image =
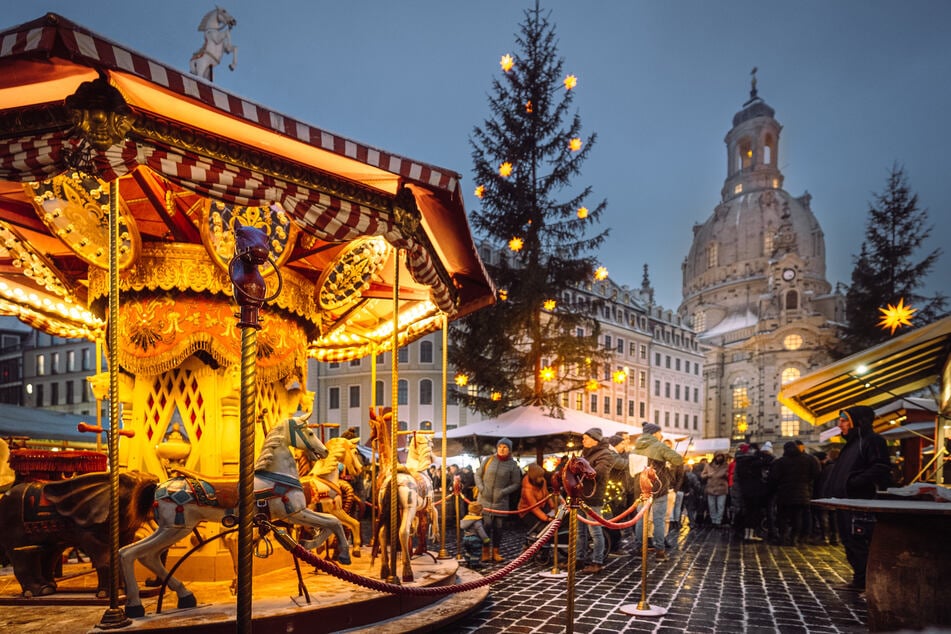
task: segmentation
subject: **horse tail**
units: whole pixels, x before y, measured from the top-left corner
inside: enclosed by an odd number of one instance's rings
[[[341,490],[342,506],[343,511],[349,515],[353,515],[352,511],[353,511],[356,501],[356,494],[353,486],[349,482],[342,480],[338,482],[338,484]]]

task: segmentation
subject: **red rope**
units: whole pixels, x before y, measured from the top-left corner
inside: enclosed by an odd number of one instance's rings
[[[590,525],[594,525],[598,524],[613,530],[619,530],[632,527],[637,524],[652,505],[652,498],[648,498],[646,503],[633,519],[625,522],[616,523],[606,519],[586,505],[582,503],[583,510],[594,519],[590,520],[579,515],[578,519],[584,523]],[[630,508],[636,508],[636,504]]]
[[[490,584],[500,580],[532,558],[542,546],[551,539],[560,525],[563,515],[563,508],[534,543],[514,560],[502,568],[477,580],[448,586],[422,587],[393,584],[359,575],[343,568],[331,561],[319,557],[300,545],[282,529],[276,527],[265,519],[257,520],[259,526],[265,526],[273,531],[278,542],[296,557],[333,576],[357,585],[382,592],[419,596],[440,596],[473,590]]]
[[[483,508],[483,512],[485,513],[501,515],[513,515],[528,512],[550,501],[547,497],[546,498],[529,507],[523,509],[509,510],[499,510],[487,508]],[[468,504],[472,504],[474,501],[470,500],[460,493],[460,497]]]

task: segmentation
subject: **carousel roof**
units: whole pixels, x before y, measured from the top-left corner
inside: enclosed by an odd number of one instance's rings
[[[344,360],[389,347],[392,335],[394,282],[398,279],[400,345],[438,327],[443,314],[452,320],[492,303],[495,292],[477,253],[467,221],[457,173],[343,138],[229,93],[204,80],[148,58],[52,13],[0,34],[0,314],[14,314],[29,324],[60,336],[98,338],[103,328],[110,246],[108,224],[109,182],[118,179],[120,290],[139,290],[153,282],[169,289],[231,294],[228,266],[234,250],[229,234],[234,221],[266,228],[274,261],[284,278],[284,292],[261,311],[277,308],[307,324],[310,355],[323,360]],[[148,282],[145,270],[179,260],[189,280]],[[272,268],[264,266],[269,290],[277,287]]]

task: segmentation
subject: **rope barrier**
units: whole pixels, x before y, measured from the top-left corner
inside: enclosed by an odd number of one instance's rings
[[[644,516],[647,511],[652,507],[653,498],[648,498],[643,508],[639,511],[635,517],[628,521],[616,523],[604,518],[582,502],[582,507],[586,514],[594,518],[593,520],[589,520],[580,516],[577,518],[586,524],[593,525],[597,524],[613,530],[621,530],[635,526]],[[646,500],[640,500],[631,508],[636,508],[636,505]]]
[[[513,515],[528,512],[549,502],[548,498],[546,498],[529,507],[523,509],[509,510],[501,510],[486,508],[482,509],[484,513],[500,515]],[[460,497],[468,504],[474,503],[474,501],[470,500],[460,493]]]
[[[278,543],[296,557],[335,577],[366,588],[392,594],[400,594],[416,596],[440,596],[473,590],[490,584],[500,580],[520,566],[531,560],[540,548],[551,539],[561,524],[564,512],[563,507],[554,519],[536,541],[514,560],[502,568],[477,580],[445,586],[431,587],[404,586],[373,579],[351,572],[328,560],[319,557],[303,547],[284,530],[276,526],[263,517],[255,518],[260,530],[265,532],[272,531]]]

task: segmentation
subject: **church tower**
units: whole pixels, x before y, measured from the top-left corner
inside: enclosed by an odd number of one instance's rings
[[[844,297],[833,293],[826,278],[824,234],[811,208],[811,195],[792,196],[783,189],[784,178],[779,166],[781,126],[775,117],[775,112],[758,94],[754,69],[749,98],[733,118],[732,127],[726,135],[727,169],[719,203],[704,223],[693,226],[694,239],[683,265],[683,299],[679,311],[707,347],[705,423],[705,435],[760,442],[807,438],[813,431],[776,401],[780,386],[832,360],[829,353],[837,338],[836,324],[843,319]]]

